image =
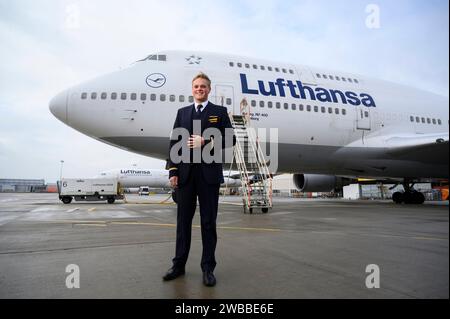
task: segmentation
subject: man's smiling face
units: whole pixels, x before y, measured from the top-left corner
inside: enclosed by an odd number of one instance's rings
[[[211,89],[209,84],[208,81],[202,78],[198,78],[192,82],[192,94],[194,98],[197,103],[201,103],[207,101],[208,97],[209,94]]]

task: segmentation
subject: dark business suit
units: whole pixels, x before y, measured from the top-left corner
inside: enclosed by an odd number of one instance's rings
[[[220,184],[224,182],[222,162],[205,163],[202,159],[201,163],[192,163],[193,156],[191,149],[189,162],[173,163],[169,158],[169,177],[178,176],[177,202],[177,225],[176,252],[172,265],[177,268],[184,268],[188,258],[191,240],[192,219],[196,210],[197,196],[200,205],[201,229],[203,248],[201,267],[203,271],[213,271],[216,265],[215,250],[217,241],[216,224],[219,190]],[[193,120],[201,121],[201,135],[207,128],[214,127],[221,131],[222,148],[226,147],[224,139],[229,139],[234,146],[235,140],[227,109],[208,102],[204,110],[199,115],[193,104],[179,109],[173,128],[184,128],[189,131],[189,135],[196,134],[200,132],[193,132]],[[212,146],[219,144],[217,138],[213,140],[206,140],[202,149],[207,148],[212,155],[216,152],[222,152],[221,148]],[[181,140],[181,136],[176,139],[173,135],[170,142],[170,148]],[[183,145],[188,141],[182,141]]]

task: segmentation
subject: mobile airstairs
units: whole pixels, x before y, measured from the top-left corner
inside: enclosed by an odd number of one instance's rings
[[[272,177],[269,171],[262,151],[261,150],[255,128],[251,128],[249,113],[245,112],[246,102],[244,99],[241,103],[241,115],[230,115],[231,124],[232,124],[236,138],[233,161],[235,162],[240,173],[242,199],[245,213],[249,212],[250,214],[260,209],[263,213],[267,213],[272,206]],[[244,103],[244,110],[242,107],[242,103]]]

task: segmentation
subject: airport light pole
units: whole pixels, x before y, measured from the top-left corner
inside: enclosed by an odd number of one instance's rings
[[[62,172],[63,168],[64,160],[60,160],[61,165],[60,168],[60,184],[62,180]]]

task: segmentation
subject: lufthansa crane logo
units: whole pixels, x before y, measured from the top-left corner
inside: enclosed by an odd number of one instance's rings
[[[147,76],[146,81],[147,85],[153,88],[158,88],[163,86],[166,82],[166,78],[163,74],[159,73],[154,73]]]

